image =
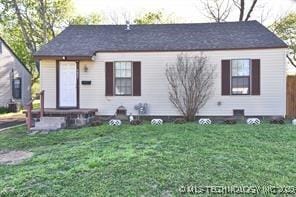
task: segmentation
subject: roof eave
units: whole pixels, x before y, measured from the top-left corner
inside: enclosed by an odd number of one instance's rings
[[[12,49],[6,42],[2,37],[0,37],[0,41],[4,44],[13,55],[17,60],[24,68],[32,77],[33,75],[32,73],[22,61],[16,54]]]
[[[92,56],[87,56],[79,55],[71,56],[55,55],[34,55],[34,59],[39,61],[43,59],[58,60],[65,60],[69,61],[71,60],[75,61],[82,60],[92,60]]]

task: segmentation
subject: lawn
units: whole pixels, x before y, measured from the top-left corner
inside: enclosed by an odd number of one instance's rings
[[[26,196],[37,196],[41,195],[52,196],[140,196],[180,195],[179,188],[185,185],[221,185],[225,186],[236,185],[242,185],[246,186],[253,185],[273,185],[277,186],[296,185],[296,127],[291,125],[276,125],[264,124],[259,126],[239,125],[219,125],[199,126],[193,123],[181,125],[167,124],[160,126],[150,126],[152,125],[112,127],[106,125],[102,126],[75,130],[67,130],[46,135],[40,134],[30,136],[26,134],[23,127],[0,133],[0,150],[28,150],[34,153],[32,158],[18,165],[0,165],[0,194],[13,196],[19,194]]]

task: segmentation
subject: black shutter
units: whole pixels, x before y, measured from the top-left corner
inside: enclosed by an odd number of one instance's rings
[[[252,81],[252,91],[251,89],[252,95],[260,95],[260,59],[253,59],[252,62],[252,77],[251,75]]]
[[[113,75],[114,77],[113,72],[113,62],[106,62],[105,67],[105,95],[108,96],[113,96]]]
[[[141,96],[141,62],[133,62],[133,96]]]
[[[222,68],[221,72],[222,78],[222,95],[230,95],[230,82],[231,78],[230,73],[230,60],[222,60],[221,65],[222,63]]]

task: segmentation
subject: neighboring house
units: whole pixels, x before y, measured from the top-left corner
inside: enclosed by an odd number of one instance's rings
[[[247,116],[272,116],[277,115],[284,116],[286,112],[286,58],[287,45],[280,39],[266,28],[256,21],[247,22],[208,23],[200,24],[170,24],[148,25],[133,25],[129,26],[121,25],[76,25],[70,26],[54,39],[43,47],[35,54],[35,58],[40,60],[41,87],[45,92],[45,107],[58,109],[85,108],[93,108],[98,109],[98,115],[113,115],[119,106],[123,106],[127,109],[127,113],[137,114],[135,107],[139,102],[148,104],[148,115],[155,116],[174,116],[180,114],[169,100],[168,95],[168,84],[165,74],[166,65],[176,62],[177,55],[183,52],[193,56],[202,54],[207,56],[210,64],[216,68],[213,95],[197,115],[202,116],[231,116],[236,112],[242,112]]]
[[[13,51],[4,40],[0,36],[0,106],[7,107],[8,103],[14,102],[20,105],[24,105],[31,100],[31,74],[24,64],[20,60]]]

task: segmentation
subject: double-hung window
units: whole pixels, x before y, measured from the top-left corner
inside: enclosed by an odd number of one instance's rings
[[[115,73],[114,71],[115,75],[114,79],[115,81],[115,95],[125,95],[127,96],[132,95],[132,62],[115,62],[115,67],[114,65]]]
[[[22,95],[21,90],[21,78],[15,78],[13,81],[13,91],[12,89],[13,93],[13,98],[16,99],[21,99],[22,96],[21,93]]]
[[[231,60],[231,91],[233,95],[246,95],[250,94],[250,66],[251,64],[249,59],[238,59],[236,60]]]

